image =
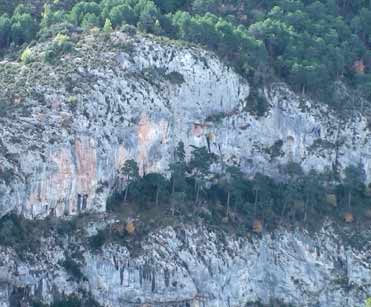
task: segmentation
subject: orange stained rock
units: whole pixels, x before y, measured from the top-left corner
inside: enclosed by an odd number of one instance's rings
[[[141,175],[147,163],[148,159],[149,144],[151,139],[152,129],[150,121],[147,115],[148,114],[142,114],[138,127],[138,141],[139,157],[138,155],[139,161],[139,169],[141,173]]]
[[[168,138],[168,123],[166,120],[162,120],[157,123],[151,121],[146,113],[142,113],[138,126],[138,162],[139,169],[141,174],[143,174],[143,171],[147,171],[151,164],[153,165],[153,161],[150,161],[149,155],[149,151],[152,145],[159,141],[162,144],[166,143]]]
[[[78,193],[90,195],[94,193],[96,187],[97,179],[97,160],[95,144],[94,140],[89,138],[76,138],[75,147],[76,160],[77,190]]]
[[[55,212],[59,215],[63,214],[65,198],[70,193],[73,175],[73,167],[69,151],[65,148],[64,148],[54,153],[50,153],[49,162],[55,165],[55,171],[49,172],[46,171],[46,167],[39,172],[39,181],[35,186],[35,190],[31,192],[31,193],[25,206],[30,210],[36,206],[47,206],[56,205]]]
[[[120,145],[118,149],[115,163],[115,167],[117,171],[121,169],[121,168],[124,164],[127,159],[128,154],[127,153],[126,149],[125,149],[124,145]]]

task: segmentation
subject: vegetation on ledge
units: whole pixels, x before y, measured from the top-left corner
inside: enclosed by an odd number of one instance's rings
[[[219,157],[209,152],[206,147],[194,147],[189,161],[185,160],[184,144],[180,142],[174,154],[175,160],[169,167],[170,179],[158,173],[150,173],[140,177],[138,166],[134,160],[128,160],[119,172],[115,192],[107,201],[108,214],[116,221],[101,229],[86,241],[86,246],[94,250],[99,250],[101,246],[110,241],[124,244],[134,253],[140,249],[141,239],[147,234],[163,227],[202,222],[213,230],[230,232],[244,236],[250,232],[260,233],[280,227],[301,226],[312,229],[318,229],[326,217],[336,221],[339,226],[369,224],[371,217],[371,200],[370,189],[366,187],[363,166],[359,164],[345,168],[345,177],[341,177],[335,172],[330,170],[322,174],[313,170],[305,174],[299,164],[293,163],[281,166],[279,179],[275,180],[258,172],[253,178],[246,177],[238,167],[222,165],[222,170],[215,170]],[[57,239],[63,243],[64,238],[76,233],[85,234],[85,226],[89,224],[89,217],[84,215],[65,221],[50,217],[43,221],[28,221],[14,215],[10,215],[0,219],[0,245],[11,247],[23,258],[39,249],[41,238],[46,238],[58,233]],[[76,264],[70,261],[60,264],[66,267],[76,279],[84,278],[76,268]],[[356,245],[362,246],[364,239],[360,234],[357,239],[347,237]],[[94,216],[90,216],[90,220],[94,222]]]
[[[129,208],[128,203],[135,203],[139,210],[151,210],[160,206],[168,208],[170,216],[184,216],[190,219],[196,216],[200,217],[210,225],[220,228],[232,224],[237,230],[245,233],[247,228],[259,233],[264,229],[272,229],[280,225],[304,225],[317,227],[326,216],[347,223],[352,223],[356,220],[367,220],[371,218],[371,194],[365,184],[365,173],[362,165],[349,166],[345,170],[345,175],[342,179],[337,173],[331,170],[321,174],[313,170],[305,174],[300,165],[293,163],[281,166],[279,180],[275,180],[258,172],[253,178],[247,178],[237,166],[225,166],[222,171],[213,171],[214,163],[220,158],[209,152],[206,147],[194,148],[189,162],[185,161],[184,145],[179,143],[175,153],[175,162],[170,164],[169,171],[172,176],[168,179],[160,174],[152,173],[140,177],[136,161],[128,160],[120,171],[117,192],[108,200],[107,209],[114,212],[125,212]]]

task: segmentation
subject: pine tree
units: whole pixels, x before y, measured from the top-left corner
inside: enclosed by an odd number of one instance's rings
[[[110,19],[107,18],[105,21],[104,27],[103,28],[103,32],[108,33],[112,32],[113,31],[112,24],[110,20]]]
[[[127,185],[125,190],[124,201],[125,202],[127,201],[130,185],[139,179],[139,168],[136,161],[131,159],[132,160],[127,160],[124,165],[121,169],[119,174],[126,177]]]
[[[215,160],[215,156],[213,154],[209,153],[206,147],[200,147],[192,146],[193,150],[191,154],[191,159],[189,163],[189,167],[192,174],[194,176],[195,184],[194,188],[195,192],[195,199],[196,203],[198,203],[201,190],[204,188],[210,174],[210,168],[212,164]]]

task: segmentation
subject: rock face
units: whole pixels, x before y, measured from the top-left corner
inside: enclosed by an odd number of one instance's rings
[[[351,163],[362,162],[369,178],[371,174],[369,155],[371,147],[366,119],[356,114],[348,121],[341,120],[326,109],[295,95],[281,83],[265,89],[264,93],[269,109],[264,116],[258,118],[247,111],[255,98],[251,95],[249,84],[231,69],[223,64],[212,54],[196,48],[138,36],[130,37],[122,33],[113,33],[108,41],[91,35],[80,38],[74,53],[65,56],[55,65],[44,64],[41,60],[45,44],[33,47],[34,62],[26,66],[15,63],[2,63],[4,68],[0,81],[7,90],[1,93],[1,100],[8,108],[0,119],[0,216],[14,209],[28,218],[42,218],[49,215],[73,215],[86,210],[105,211],[105,200],[117,181],[118,170],[127,159],[136,159],[142,173],[154,171],[165,172],[176,144],[182,140],[189,152],[189,145],[207,146],[229,163],[239,164],[246,173],[253,174],[258,171],[277,176],[277,165],[291,161],[299,162],[306,170],[313,168],[320,170],[335,166],[341,169]]]
[[[169,227],[152,233],[141,242],[141,249],[135,255],[122,245],[110,244],[103,246],[102,250],[94,252],[85,249],[82,238],[71,238],[67,241],[78,249],[79,257],[74,260],[81,264],[81,270],[84,277],[78,280],[61,265],[66,255],[66,241],[61,245],[56,244],[54,239],[45,240],[40,251],[28,260],[20,260],[8,249],[0,249],[0,307],[17,306],[10,303],[17,293],[22,293],[25,301],[29,298],[39,299],[47,303],[63,294],[67,295],[85,291],[103,306],[203,306],[207,307],[228,306],[234,307],[251,306],[254,302],[267,303],[271,300],[279,300],[291,306],[319,306],[323,307],[362,306],[371,289],[371,268],[369,259],[371,255],[369,246],[359,249],[352,248],[345,243],[331,225],[326,225],[318,234],[310,234],[304,231],[294,230],[290,231],[279,230],[261,237],[239,238],[209,231],[201,226],[194,227],[186,226],[175,228]]]
[[[211,53],[189,46],[182,46],[155,38],[112,33],[110,38],[86,35],[79,38],[74,53],[65,55],[54,66],[41,61],[46,42],[32,48],[34,62],[26,65],[10,62],[1,62],[0,85],[5,89],[0,96],[0,217],[12,210],[30,219],[76,214],[87,211],[104,212],[107,196],[117,185],[126,184],[118,178],[118,171],[127,159],[136,159],[142,173],[165,172],[178,142],[183,141],[189,154],[190,145],[206,146],[229,164],[237,164],[249,175],[259,171],[278,177],[278,165],[292,161],[300,163],[305,170],[336,167],[341,170],[349,164],[361,162],[370,182],[371,170],[370,158],[371,146],[367,120],[356,112],[347,120],[341,119],[324,107],[294,94],[283,84],[275,84],[261,92],[269,106],[264,116],[256,117],[252,109],[256,91],[248,83]],[[353,249],[343,242],[331,226],[324,227],[318,234],[310,235],[306,232],[278,230],[271,234],[263,234],[261,238],[240,239],[212,232],[201,226],[195,228],[185,226],[178,229],[169,227],[152,233],[141,242],[141,252],[135,254],[125,246],[109,244],[96,253],[89,250],[82,238],[76,236],[57,244],[57,235],[42,239],[42,249],[28,260],[20,259],[12,249],[0,247],[0,307],[13,307],[20,299],[38,298],[48,304],[63,294],[69,295],[83,290],[104,306],[231,306],[248,306],[254,302],[268,303],[272,299],[299,306],[361,306],[371,290],[370,248]],[[84,278],[78,279],[62,265],[71,243],[76,250],[74,261],[80,264]]]

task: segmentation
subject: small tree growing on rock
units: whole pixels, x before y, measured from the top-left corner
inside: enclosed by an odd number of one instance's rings
[[[348,199],[347,200],[347,204],[348,210],[350,210],[352,201],[352,197],[363,194],[365,190],[365,185],[364,183],[366,179],[366,176],[363,168],[361,164],[356,166],[349,166],[345,169],[344,174],[345,172],[344,184],[344,188],[347,194]]]
[[[130,187],[133,183],[139,179],[139,168],[136,161],[131,159],[132,160],[127,160],[123,166],[120,171],[120,175],[127,178],[126,179],[127,185],[125,191],[124,198],[124,202],[128,201],[127,200],[128,195]]]
[[[169,165],[169,169],[171,173],[171,191],[172,195],[174,194],[176,190],[178,190],[183,191],[185,187],[186,184],[185,179],[186,168],[185,155],[184,143],[183,142],[179,142],[175,150],[174,155],[174,162]]]
[[[106,19],[103,29],[103,32],[108,33],[112,32],[113,31],[112,24],[110,20],[111,19]]]
[[[201,190],[205,187],[207,180],[210,175],[210,168],[212,164],[215,160],[215,156],[213,154],[209,153],[206,147],[197,147],[193,146],[193,150],[191,155],[191,159],[189,165],[190,171],[194,177],[195,183],[194,189],[195,193],[195,202],[198,203]]]
[[[160,198],[160,196],[163,196],[167,190],[168,186],[168,182],[165,177],[160,174],[156,173],[151,173],[147,175],[142,179],[143,187],[143,195],[149,193],[149,194],[154,196],[154,198],[156,206],[158,206]]]

